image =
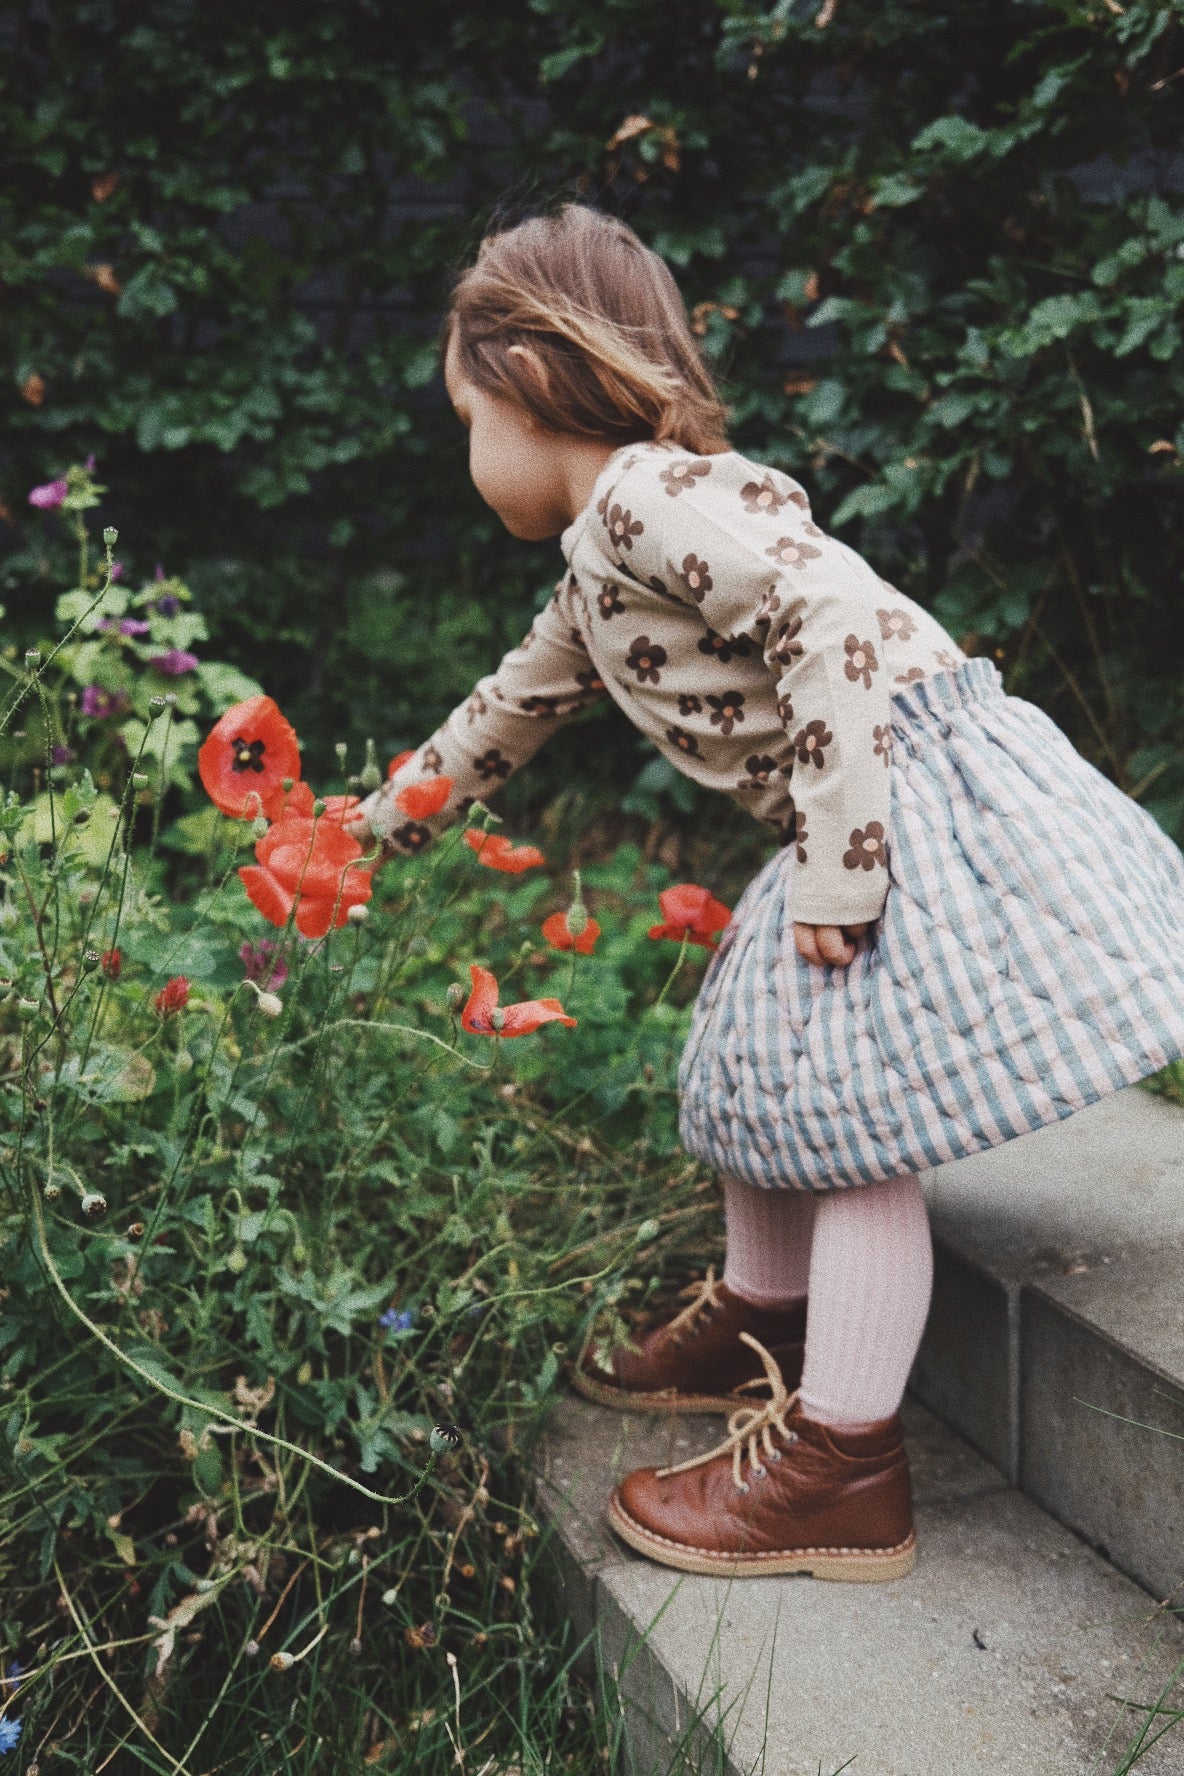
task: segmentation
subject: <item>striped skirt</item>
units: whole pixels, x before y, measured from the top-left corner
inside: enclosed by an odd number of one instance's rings
[[[760,1187],[820,1190],[857,1186],[927,1169],[1052,1123],[1184,1055],[1184,858],[1151,817],[1081,757],[1058,727],[1036,706],[1005,693],[995,664],[978,657],[899,691],[893,698],[888,894],[884,910],[847,968],[811,965],[798,955],[793,941],[795,857],[791,847],[772,859],[745,891],[704,979],[680,1069],[682,1139],[689,1152],[722,1173]]]

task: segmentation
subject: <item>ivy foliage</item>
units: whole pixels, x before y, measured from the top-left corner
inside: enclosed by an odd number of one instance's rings
[[[111,512],[131,553],[148,533],[184,561],[220,647],[285,701],[314,749],[371,731],[389,751],[418,739],[515,636],[554,578],[557,552],[511,541],[468,486],[460,431],[443,401],[433,341],[451,278],[493,216],[573,195],[618,211],[672,264],[733,407],[736,445],[803,477],[821,518],[1004,672],[1008,688],[1045,706],[1082,750],[1178,835],[1184,830],[1184,637],[1178,593],[1184,526],[1184,159],[1184,9],[1179,0],[775,0],[690,0],[674,8],[632,0],[448,0],[410,11],[375,0],[306,7],[85,0],[67,9],[40,3],[0,13],[0,252],[8,409],[0,488],[9,514],[4,596],[29,634],[48,608],[53,549],[25,490],[93,451],[121,506]],[[598,749],[560,738],[534,781],[552,788],[577,761],[610,784],[641,765],[638,744],[620,722]]]

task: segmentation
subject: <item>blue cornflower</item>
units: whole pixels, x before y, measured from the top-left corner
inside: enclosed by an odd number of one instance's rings
[[[21,1733],[22,1723],[20,1719],[0,1719],[0,1754],[4,1754],[16,1748]]]
[[[384,1329],[401,1332],[410,1330],[414,1323],[415,1317],[414,1309],[396,1309],[392,1307],[379,1316],[377,1324]]]
[[[6,1676],[0,1682],[13,1688],[17,1688],[26,1675],[27,1668],[16,1660],[12,1660],[9,1664]]]

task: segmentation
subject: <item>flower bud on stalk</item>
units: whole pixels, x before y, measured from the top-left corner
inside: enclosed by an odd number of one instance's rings
[[[468,991],[461,983],[455,982],[449,985],[446,992],[446,1001],[449,1011],[455,1013],[460,1011],[464,1006],[468,997]]]
[[[364,766],[359,776],[360,787],[367,792],[376,791],[381,785],[383,780],[377,757],[374,739],[368,738],[366,744],[366,753]]]
[[[43,1187],[43,1196],[46,1201],[52,1203],[58,1201],[61,1195],[61,1189],[56,1183],[48,1182]]]
[[[113,548],[117,541],[118,537],[118,532],[116,528],[111,526],[106,526],[103,532],[103,540],[106,547]]]
[[[262,816],[258,816],[251,822],[251,832],[253,837],[260,839],[264,837],[268,831],[270,824],[266,818]]]
[[[429,1450],[437,1456],[456,1450],[460,1445],[463,1438],[459,1427],[449,1421],[435,1425],[429,1435]]]
[[[635,1240],[638,1245],[647,1244],[657,1238],[660,1232],[660,1222],[653,1218],[648,1218],[639,1225],[635,1234]]]
[[[81,965],[84,973],[90,973],[100,966],[101,956],[96,950],[89,949],[84,952]]]
[[[145,773],[137,771],[132,773],[132,783],[134,788],[138,790],[143,790],[149,787],[150,780],[149,776]]]
[[[101,1218],[107,1211],[107,1202],[105,1196],[97,1192],[88,1192],[81,1198],[81,1206],[84,1213],[91,1219]]]
[[[25,664],[30,671],[35,671],[40,666],[42,659],[41,651],[35,648],[30,648],[25,655]]]
[[[38,1016],[40,1009],[40,1001],[23,997],[18,1000],[18,1016],[22,1022],[31,1022]]]
[[[358,903],[348,908],[346,916],[348,922],[355,925],[365,924],[369,917],[369,906],[364,903]]]

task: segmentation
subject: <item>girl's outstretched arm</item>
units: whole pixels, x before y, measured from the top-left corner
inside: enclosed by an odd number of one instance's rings
[[[482,680],[434,734],[406,759],[394,776],[360,805],[347,827],[357,838],[377,837],[389,853],[417,854],[440,832],[465,814],[475,800],[488,800],[517,768],[529,760],[557,728],[605,694],[586,650],[572,609],[570,576],[565,576],[521,643],[505,656],[495,672]],[[396,796],[406,788],[444,775],[454,784],[444,808],[427,819],[413,820],[397,806]]]

